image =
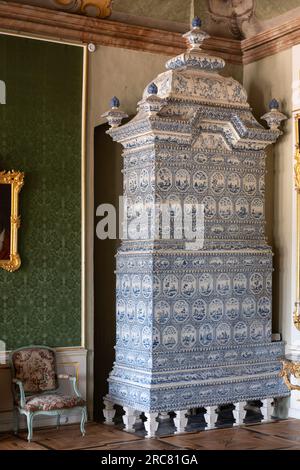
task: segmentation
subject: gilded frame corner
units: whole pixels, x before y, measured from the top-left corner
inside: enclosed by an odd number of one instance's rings
[[[19,213],[19,193],[24,183],[24,173],[12,170],[13,171],[0,171],[0,184],[4,184],[11,185],[11,204],[10,227],[10,250],[9,259],[0,260],[0,268],[1,268],[9,272],[15,271],[19,269],[21,265],[21,260],[20,256],[18,252],[18,230],[20,226],[21,219]]]

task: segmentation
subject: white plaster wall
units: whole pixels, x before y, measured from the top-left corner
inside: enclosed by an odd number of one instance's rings
[[[267,110],[268,102],[274,97],[280,101],[282,111],[290,118],[282,126],[284,133],[273,147],[268,151],[267,166],[268,172],[266,184],[266,205],[270,211],[266,213],[267,221],[267,233],[271,232],[269,238],[274,250],[273,303],[273,324],[275,329],[281,332],[285,341],[290,344],[293,294],[293,269],[292,265],[293,255],[293,175],[292,110],[291,86],[292,80],[292,51],[290,49],[256,62],[246,65],[244,69],[244,85],[247,91],[250,104],[253,108],[254,113],[257,119]]]
[[[261,115],[270,99],[274,97],[280,101],[282,106],[282,111],[288,115],[288,119],[283,126],[284,134],[274,146],[269,156],[273,161],[267,165],[272,170],[267,179],[267,205],[272,206],[272,214],[267,219],[267,224],[271,222],[274,253],[273,306],[273,324],[282,334],[283,338],[286,342],[286,353],[300,351],[300,333],[293,325],[293,311],[295,298],[296,276],[296,196],[294,188],[294,138],[293,111],[300,108],[299,74],[300,68],[300,44],[290,49],[245,66],[244,71],[244,84],[249,94],[249,100],[254,109],[255,115]],[[300,392],[292,392],[289,407],[289,417],[300,418]]]

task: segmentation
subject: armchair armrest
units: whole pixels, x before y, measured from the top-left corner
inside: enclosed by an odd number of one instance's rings
[[[22,381],[21,381],[17,379],[13,379],[13,383],[19,387],[20,397],[20,407],[23,409],[26,403],[25,394],[23,385]]]
[[[77,385],[77,381],[76,377],[71,375],[65,374],[59,374],[57,375],[58,379],[67,379],[72,383],[73,389],[74,392],[76,396],[82,398],[78,388]]]

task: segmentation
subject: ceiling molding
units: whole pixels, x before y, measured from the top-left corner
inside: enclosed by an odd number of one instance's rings
[[[287,49],[295,45],[300,43],[300,17],[295,17],[297,18],[288,21],[278,26],[269,29],[241,42],[241,46],[243,58],[243,63],[246,64],[259,60]]]
[[[9,2],[0,1],[0,29],[4,32],[15,32],[21,34],[28,34],[40,37],[86,44],[92,42],[99,45],[111,46],[151,52],[167,55],[180,54],[186,50],[185,42],[180,33],[132,25],[114,21],[98,19],[65,12],[49,10],[47,9]],[[212,37],[207,40],[203,49],[212,53],[217,53],[229,63],[242,64],[240,41],[232,39]]]
[[[11,32],[45,38],[83,44],[92,42],[96,44],[145,51],[170,56],[184,52],[186,48],[184,40],[179,32],[134,25],[121,22],[88,17],[76,14],[19,4],[0,0],[0,30],[4,32]],[[278,26],[273,27],[250,38],[241,41],[227,38],[211,37],[205,41],[203,49],[224,58],[228,63],[237,64],[248,64],[287,49],[300,43],[300,16],[296,18]]]

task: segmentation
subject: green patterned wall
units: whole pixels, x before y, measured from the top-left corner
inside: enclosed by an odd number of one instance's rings
[[[6,82],[7,93],[5,105],[0,105],[0,170],[16,169],[25,172],[25,184],[20,194],[20,210],[22,222],[19,234],[19,250],[23,266],[13,274],[0,269],[0,340],[5,340],[7,350],[29,344],[44,344],[55,347],[80,345],[81,315],[81,116],[83,49],[79,47],[9,36],[0,35],[0,79]]]

